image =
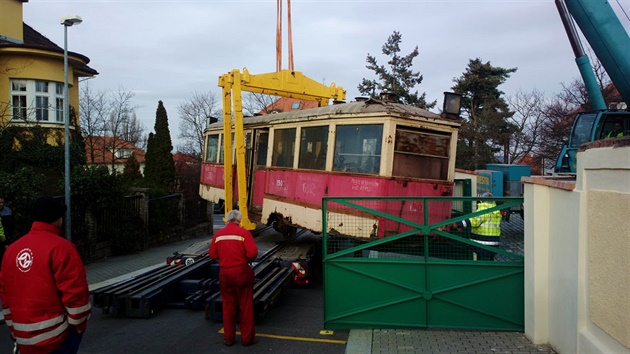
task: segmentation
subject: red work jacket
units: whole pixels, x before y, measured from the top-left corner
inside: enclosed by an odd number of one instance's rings
[[[80,332],[85,330],[88,319],[92,311],[85,269],[75,245],[58,235],[60,230],[54,225],[41,222],[34,222],[29,233],[9,246],[3,258],[0,279],[0,296],[2,303],[2,310],[7,324],[16,338],[22,354],[35,353],[49,353],[62,344],[66,337],[69,326],[74,326]]]
[[[251,261],[255,260],[258,254],[258,250],[253,237],[249,231],[234,222],[230,222],[222,229],[216,232],[209,247],[209,256],[214,259],[219,259],[219,263],[220,267],[225,268],[244,265]]]

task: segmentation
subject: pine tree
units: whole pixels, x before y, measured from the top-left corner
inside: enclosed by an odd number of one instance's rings
[[[414,87],[422,82],[423,76],[418,72],[413,72],[411,68],[414,58],[419,55],[418,46],[410,53],[405,56],[400,56],[400,44],[402,41],[402,36],[399,32],[394,31],[382,48],[382,53],[390,57],[387,63],[390,67],[390,71],[383,65],[378,65],[376,58],[368,54],[366,61],[369,64],[365,66],[371,70],[378,76],[379,80],[369,80],[364,78],[358,88],[362,94],[374,97],[385,91],[397,95],[402,102],[410,105],[422,108],[432,108],[436,105],[436,101],[429,103],[426,102],[426,93],[419,94],[418,91],[410,92]]]
[[[172,153],[173,148],[168,125],[168,117],[162,101],[159,101],[156,113],[155,129],[155,133],[150,133],[147,144],[147,152],[145,156],[145,178],[150,186],[167,191],[169,191],[173,188],[175,179],[175,166]]]
[[[453,81],[457,84],[451,88],[456,92],[462,94],[462,116],[465,120],[462,125],[458,137],[457,160],[456,167],[473,170],[485,167],[487,163],[497,162],[495,155],[508,143],[511,132],[511,125],[505,120],[513,115],[503,97],[504,93],[497,88],[518,68],[507,69],[499,67],[493,67],[489,62],[483,63],[480,58],[469,61],[468,67],[461,77]]]

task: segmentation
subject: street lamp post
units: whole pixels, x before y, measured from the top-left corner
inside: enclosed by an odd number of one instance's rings
[[[65,234],[67,239],[71,241],[71,204],[70,181],[70,139],[69,128],[70,124],[69,103],[68,74],[68,61],[67,38],[67,28],[76,24],[77,25],[82,22],[82,18],[77,15],[70,15],[62,18],[60,23],[64,26],[64,124],[65,128],[64,141],[65,154],[64,155],[65,167],[64,171],[65,175],[65,203],[67,208],[66,212],[66,216],[64,220],[65,224]]]

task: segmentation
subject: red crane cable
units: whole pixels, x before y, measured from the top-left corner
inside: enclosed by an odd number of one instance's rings
[[[287,0],[287,5],[288,27],[288,52],[289,70],[293,71],[294,69],[293,47],[292,44],[292,33],[291,12],[291,0]]]
[[[277,12],[276,35],[276,72],[282,71],[282,0],[277,0]]]
[[[277,13],[276,36],[276,72],[282,71],[282,0],[277,0]],[[288,46],[289,54],[288,52],[289,69],[294,71],[294,61],[292,39],[291,9],[291,1],[287,0],[288,31]]]

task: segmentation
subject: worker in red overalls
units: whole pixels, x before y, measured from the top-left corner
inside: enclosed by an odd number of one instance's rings
[[[209,247],[209,256],[214,259],[218,259],[220,267],[219,278],[219,283],[222,300],[223,321],[224,329],[224,344],[230,346],[235,342],[237,313],[240,309],[240,319],[241,341],[242,345],[247,346],[256,344],[253,304],[253,294],[254,272],[247,262],[255,260],[258,254],[258,249],[251,233],[239,225],[243,214],[237,210],[231,210],[226,217],[228,223],[224,228],[216,232]]]

